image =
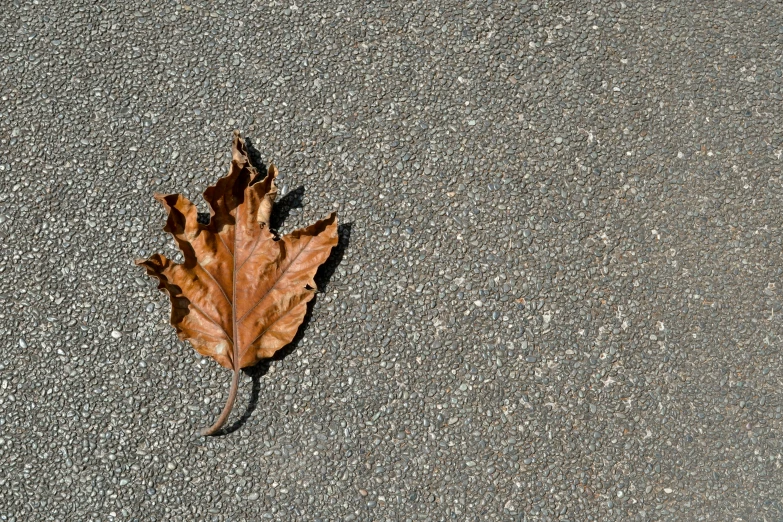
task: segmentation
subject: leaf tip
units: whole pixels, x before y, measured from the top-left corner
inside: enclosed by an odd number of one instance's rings
[[[244,141],[242,138],[241,133],[239,129],[235,129],[233,132],[232,136],[233,146],[236,150],[238,146],[242,146],[244,145]]]
[[[234,129],[232,137],[233,144],[233,148],[235,152],[239,151],[240,153],[244,153],[244,140],[239,129]]]
[[[337,229],[338,215],[337,211],[332,211],[324,220],[325,228],[334,228],[332,233],[335,237],[337,234]]]
[[[177,201],[181,196],[180,194],[165,194],[156,192],[152,196],[163,205],[167,210],[176,205]],[[173,201],[169,200],[173,197],[174,199]]]

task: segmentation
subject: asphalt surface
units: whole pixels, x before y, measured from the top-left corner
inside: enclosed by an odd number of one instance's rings
[[[779,2],[372,2],[129,2],[5,2],[0,20],[0,520],[282,520],[783,521],[781,214],[783,210],[783,5]],[[249,138],[262,162],[278,164],[284,196],[275,219],[282,233],[339,210],[342,244],[318,279],[323,289],[296,344],[278,359],[243,376],[228,435],[207,439],[193,434],[214,420],[225,400],[231,375],[180,341],[168,323],[168,301],[132,261],[155,252],[174,252],[152,192],[181,192],[194,199],[228,169],[231,133],[237,127]]]

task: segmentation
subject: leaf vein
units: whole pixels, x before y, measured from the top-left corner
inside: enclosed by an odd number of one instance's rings
[[[223,326],[209,315],[205,312],[196,304],[192,300],[188,300],[193,307],[203,316],[208,320],[221,329],[225,335],[227,340],[233,344],[233,340],[228,334]]]
[[[196,258],[197,265],[205,272],[209,275],[210,279],[217,285],[226,301],[228,304],[232,304],[222,286],[216,279],[211,272],[208,271],[202,264],[198,258]]]
[[[246,346],[250,347],[257,341],[265,335],[275,324],[288,315],[302,303],[300,300],[298,303],[287,310],[277,318],[269,325],[261,333]]]
[[[306,249],[307,247],[315,236],[310,236],[307,242],[286,267],[273,284],[253,305],[242,317],[237,320],[237,324],[241,323],[276,287],[291,267]]]
[[[252,256],[257,246],[260,242],[261,234],[259,234],[254,242],[253,246],[251,250],[247,256],[242,262],[239,267],[236,268],[237,271],[240,271],[244,265]]]

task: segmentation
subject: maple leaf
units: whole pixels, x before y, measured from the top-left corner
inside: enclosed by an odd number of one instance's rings
[[[319,266],[327,260],[331,250],[338,242],[336,212],[310,226],[278,238],[269,228],[269,219],[277,192],[274,181],[277,175],[277,168],[271,164],[263,181],[249,161],[245,144],[236,130],[233,141],[233,155],[229,173],[204,191],[204,198],[210,206],[210,220],[208,224],[199,223],[197,206],[180,194],[155,195],[169,213],[164,230],[174,237],[184,257],[184,263],[178,264],[159,253],[135,263],[146,268],[147,274],[158,279],[158,288],[168,293],[171,303],[171,321],[180,339],[188,341],[202,355],[211,357],[233,372],[229,396],[223,411],[213,425],[201,431],[202,435],[214,435],[230,416],[236,396],[240,370],[270,356],[293,340],[316,291],[314,277]]]

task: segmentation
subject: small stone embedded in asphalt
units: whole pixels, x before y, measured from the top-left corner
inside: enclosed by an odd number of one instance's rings
[[[783,427],[780,291],[782,186],[778,180],[783,152],[779,23],[763,3],[504,2],[363,3],[188,2],[128,2],[17,2],[0,13],[7,34],[0,37],[4,110],[0,123],[0,406],[3,516],[11,520],[466,520],[702,520],[725,512],[738,519],[783,520],[779,433]],[[177,247],[162,231],[166,215],[152,194],[183,192],[209,222],[202,192],[227,172],[232,129],[246,134],[261,164],[281,169],[275,230],[283,234],[338,210],[342,245],[316,279],[318,291],[298,341],[282,355],[243,374],[228,435],[207,439],[192,436],[204,419],[218,414],[228,391],[228,372],[197,354],[169,326],[170,304],[132,261],[154,251],[176,259]]]

